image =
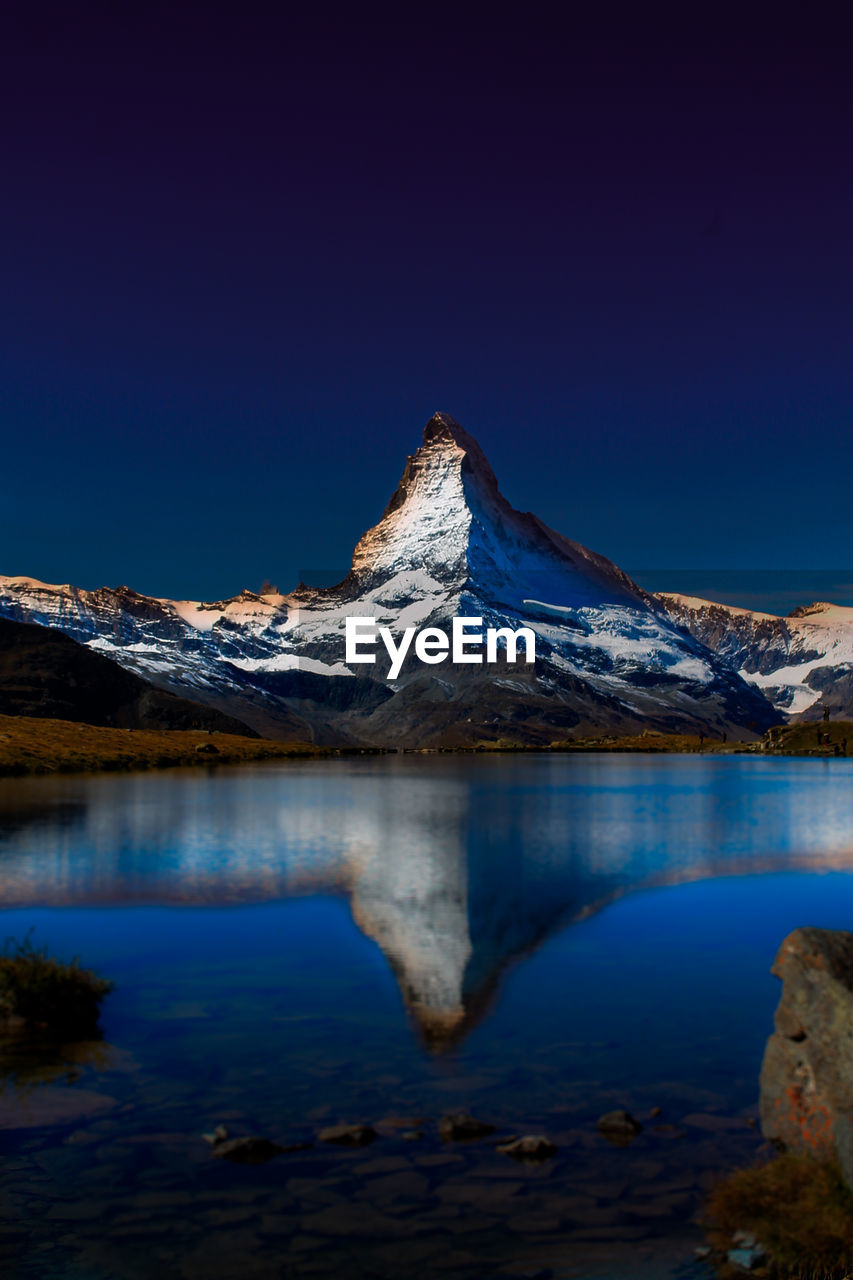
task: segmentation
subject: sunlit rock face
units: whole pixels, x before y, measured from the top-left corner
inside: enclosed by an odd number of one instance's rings
[[[797,608],[790,615],[782,617],[676,594],[661,594],[658,598],[672,618],[737,671],[743,679],[761,691],[780,713],[792,720],[821,719],[824,710],[837,717],[853,717],[853,608],[820,602]]]
[[[611,561],[547,528],[534,514],[517,512],[501,494],[494,474],[477,442],[447,413],[433,415],[380,521],[359,540],[345,581],[330,589],[302,585],[288,594],[249,592],[218,602],[154,599],[124,588],[89,591],[17,577],[0,579],[0,615],[60,628],[159,685],[222,709],[265,733],[339,743],[417,746],[499,741],[546,744],[577,732],[663,730],[758,733],[780,718],[764,697],[682,626]],[[372,667],[346,662],[345,625],[349,615],[369,616],[398,636],[405,628],[446,627],[453,617],[481,617],[484,628],[529,628],[536,634],[536,662],[482,664],[425,665],[411,654],[394,680],[388,681],[389,660],[381,646]]]
[[[763,1135],[795,1152],[837,1161],[849,1186],[853,1187],[853,950],[853,933],[807,927],[794,930],[783,942],[771,971],[783,982],[782,995],[775,1016],[775,1029],[767,1044],[761,1070],[760,1112]]]

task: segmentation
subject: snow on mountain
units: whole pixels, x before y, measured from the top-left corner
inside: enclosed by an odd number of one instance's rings
[[[800,607],[784,618],[682,595],[663,593],[658,597],[672,618],[723,659],[746,680],[762,692],[780,712],[792,719],[819,719],[826,707],[835,716],[853,715],[853,608],[823,602]]]
[[[248,592],[220,602],[175,601],[145,597],[126,587],[90,591],[17,577],[0,579],[0,615],[57,627],[159,684],[222,708],[264,732],[306,734],[323,741],[433,745],[504,739],[546,743],[578,731],[660,729],[759,732],[779,718],[763,696],[678,623],[611,561],[551,530],[532,514],[518,512],[507,502],[478,443],[447,414],[435,414],[425,428],[422,446],[408,459],[401,481],[378,524],[359,539],[348,576],[335,588],[300,587],[286,595]],[[474,666],[450,663],[427,666],[410,654],[395,681],[388,681],[389,660],[380,644],[374,666],[346,664],[345,621],[353,615],[371,617],[397,635],[406,627],[449,627],[453,616],[482,617],[484,627],[530,627],[536,634],[536,662]]]

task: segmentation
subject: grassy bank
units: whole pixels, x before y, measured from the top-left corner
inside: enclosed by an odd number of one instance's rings
[[[68,721],[22,717],[0,716],[0,776],[8,776],[87,771],[121,771],[216,763],[228,764],[294,757],[309,757],[334,754],[331,750],[304,743],[289,743],[195,730],[130,730],[99,727]]]
[[[477,744],[472,750],[493,752],[525,751],[607,753],[666,753],[761,754],[822,757],[853,756],[853,721],[833,720],[828,722],[808,722],[776,727],[762,738],[749,742],[715,737],[647,731],[638,735],[605,735],[571,738],[540,746],[526,746],[506,740]]]
[[[552,743],[550,750],[588,752],[611,752],[674,753],[678,754],[743,750],[745,743],[723,743],[721,739],[684,734],[667,734],[648,731],[637,735],[588,737]]]
[[[833,757],[839,754],[853,755],[853,721],[838,719],[827,721],[810,721],[781,726],[771,731],[763,741],[764,749],[772,754],[823,756]]]

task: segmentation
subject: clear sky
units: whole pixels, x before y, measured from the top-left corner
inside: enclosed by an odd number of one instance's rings
[[[0,423],[0,571],[88,585],[127,583],[149,593],[218,598],[269,578],[288,588],[302,567],[347,567],[353,542],[380,514],[432,411],[448,410],[479,438],[510,501],[627,566],[829,568],[848,566],[852,432],[853,179],[849,40],[799,13],[797,25],[683,5],[678,18],[653,5],[583,16],[579,6],[515,6],[507,17],[471,6],[42,4],[7,9],[0,40]]]

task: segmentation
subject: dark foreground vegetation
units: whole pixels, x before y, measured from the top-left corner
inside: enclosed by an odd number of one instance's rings
[[[837,1164],[820,1162],[810,1156],[785,1153],[758,1167],[737,1171],[719,1184],[712,1193],[709,1208],[709,1237],[722,1278],[742,1276],[747,1268],[752,1275],[782,1280],[844,1280],[853,1270],[853,1194],[846,1185]],[[747,1233],[758,1242],[758,1248],[746,1251],[757,1255],[748,1267],[738,1263],[738,1244]]]
[[[97,1025],[101,1002],[112,988],[112,983],[81,967],[76,958],[69,963],[51,957],[46,948],[36,948],[28,934],[23,941],[7,940],[0,958],[0,1032],[39,1030],[84,1036],[92,1033]]]

